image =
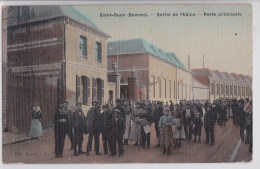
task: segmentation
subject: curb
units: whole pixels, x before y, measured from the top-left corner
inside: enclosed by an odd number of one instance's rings
[[[28,138],[22,139],[15,141],[3,144],[3,146],[5,146],[15,144],[24,142],[32,140],[36,140],[36,138],[30,137]]]
[[[234,161],[238,151],[241,145],[241,141],[242,143],[241,139],[239,139],[236,145],[236,146],[233,151],[228,162],[233,162]]]

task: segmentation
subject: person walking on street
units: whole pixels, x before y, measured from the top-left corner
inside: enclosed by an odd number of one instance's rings
[[[73,113],[69,108],[69,103],[68,101],[64,101],[63,104],[64,110],[68,117],[68,127],[66,129],[66,135],[68,135],[68,138],[69,136],[71,142],[71,146],[70,150],[73,150],[74,148],[74,143],[73,132],[73,128],[72,119]]]
[[[83,134],[85,130],[85,118],[84,114],[82,110],[82,105],[81,103],[77,103],[76,105],[77,107],[76,111],[73,113],[72,122],[74,130],[74,155],[77,156],[79,155],[77,154],[84,154],[86,153],[82,151]]]
[[[55,144],[55,152],[56,156],[54,157],[63,157],[64,141],[65,141],[66,129],[68,121],[67,113],[66,115],[64,112],[63,107],[64,106],[60,105],[58,111],[54,116],[54,121],[53,119],[54,124],[54,128]]]
[[[215,144],[214,129],[215,124],[216,120],[216,115],[214,111],[213,112],[212,108],[210,104],[208,104],[206,110],[206,112],[204,118],[204,127],[206,135],[206,143],[209,143],[209,137],[211,140],[211,145],[214,145]]]
[[[86,154],[87,156],[91,155],[89,153],[92,149],[92,144],[93,138],[94,136],[95,148],[94,152],[95,150],[96,155],[101,155],[99,151],[99,138],[101,130],[101,122],[100,117],[101,119],[101,114],[98,107],[98,103],[95,101],[92,102],[92,107],[88,112],[86,118],[86,125],[87,125],[86,129],[86,133],[89,133],[88,142],[87,147]]]

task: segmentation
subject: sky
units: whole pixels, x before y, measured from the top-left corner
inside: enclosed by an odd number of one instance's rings
[[[204,56],[204,67],[225,72],[243,74],[252,76],[252,9],[251,5],[243,5],[238,5],[120,5],[109,5],[103,6],[101,5],[75,6],[75,8],[85,15],[104,32],[111,36],[107,41],[124,40],[138,38],[142,38],[152,43],[167,52],[172,52],[188,67],[188,56],[190,56],[190,63],[191,69],[199,68],[203,68],[203,54]],[[110,14],[124,14],[133,13],[138,14],[143,13],[147,13],[149,17],[100,17],[100,13]],[[224,11],[226,13],[235,13],[239,12],[242,16],[223,16]],[[171,16],[158,17],[156,13],[170,13]],[[180,13],[195,13],[195,16],[180,16]],[[204,13],[215,13],[217,16],[204,16]],[[179,16],[172,16],[175,12]]]

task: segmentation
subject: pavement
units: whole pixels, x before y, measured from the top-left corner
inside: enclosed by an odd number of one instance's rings
[[[204,127],[202,130],[201,143],[197,143],[182,141],[182,147],[178,149],[174,149],[172,154],[168,155],[163,154],[162,148],[156,148],[155,146],[158,142],[155,135],[154,126],[151,127],[151,149],[144,148],[141,146],[134,146],[135,141],[129,141],[130,145],[124,146],[125,151],[122,158],[117,156],[112,157],[103,153],[103,149],[101,137],[100,138],[100,152],[103,154],[99,156],[92,151],[89,156],[84,155],[74,156],[73,154],[73,150],[70,150],[70,140],[66,135],[63,158],[55,158],[54,149],[54,135],[53,128],[44,129],[42,136],[37,140],[32,140],[3,146],[2,153],[3,163],[16,163],[37,164],[42,163],[46,164],[61,163],[213,163],[230,162],[230,159],[237,145],[239,138],[239,127],[233,125],[232,120],[228,120],[226,127],[215,126],[215,135],[216,141],[214,146],[205,143],[205,136]],[[245,145],[243,141],[241,144],[241,148],[238,149],[237,154],[234,159],[234,162],[249,161],[252,159],[252,153],[248,153],[248,145]],[[84,152],[86,150],[88,135],[84,135],[83,148]],[[94,140],[92,149],[94,150]]]
[[[3,132],[2,135],[2,142],[3,146],[12,145],[10,144],[15,144],[27,141],[34,139],[35,138],[29,137],[28,138],[26,133],[18,133],[18,134],[10,132]]]

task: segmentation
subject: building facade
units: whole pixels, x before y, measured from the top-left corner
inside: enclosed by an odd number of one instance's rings
[[[58,6],[22,6],[18,7],[9,7],[8,12],[9,18],[13,18],[8,21],[8,37],[7,41],[8,75],[7,106],[7,125],[12,125],[17,127],[22,130],[26,130],[30,128],[31,114],[31,108],[33,105],[42,107],[42,122],[43,126],[50,126],[52,123],[53,115],[57,110],[57,106],[62,102],[66,100],[70,102],[70,105],[75,105],[75,103],[80,102],[88,108],[93,100],[97,100],[103,103],[111,99],[115,99],[114,95],[115,91],[115,83],[108,82],[107,71],[107,55],[106,57],[108,35],[103,32],[86,17],[72,7]]]
[[[233,73],[221,72],[216,70],[212,70],[205,68],[207,69],[193,69],[193,78],[195,79],[204,85],[208,86],[209,88],[209,100],[212,102],[217,99],[223,98],[236,99],[238,100],[247,98],[252,99],[252,79],[250,76],[240,75]]]
[[[197,80],[194,77],[193,79],[192,94],[192,98],[193,100],[197,100],[204,101],[209,100],[209,87],[201,83]]]
[[[112,65],[117,65],[117,71],[122,75],[121,80],[121,97],[124,97],[136,100],[140,100],[161,101],[167,102],[171,100],[176,103],[181,97],[179,93],[184,93],[182,98],[189,100],[191,97],[191,93],[186,91],[191,90],[191,86],[192,80],[186,80],[192,77],[190,73],[176,56],[174,53],[168,53],[153,44],[142,39],[129,39],[131,40],[116,41],[108,43],[108,70],[113,71]],[[132,80],[136,80],[136,86],[130,86],[134,84]],[[178,86],[183,92],[178,92]],[[180,88],[182,84],[184,87]]]

